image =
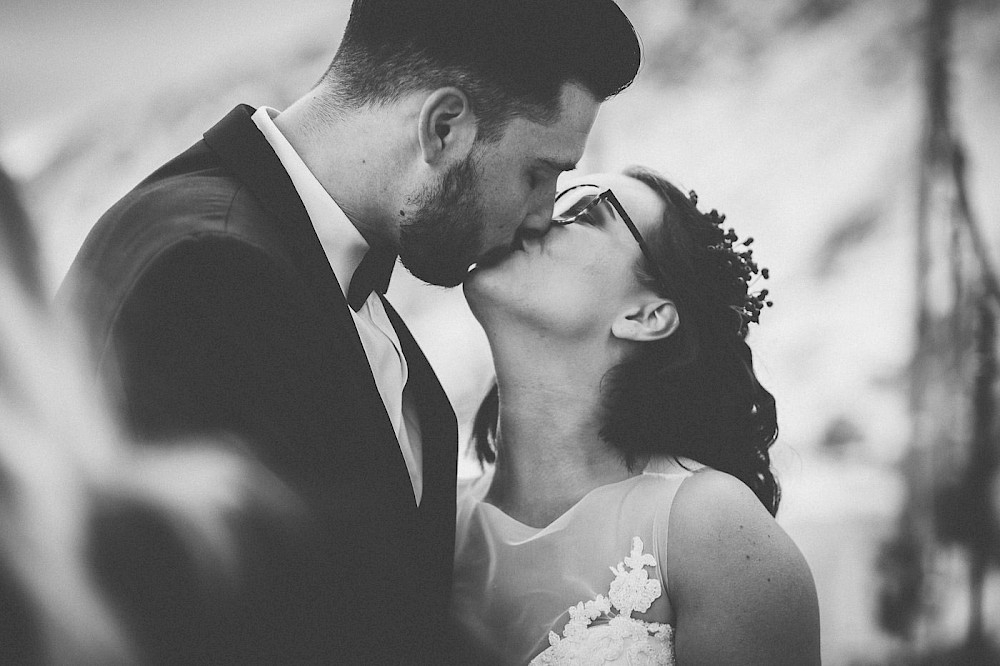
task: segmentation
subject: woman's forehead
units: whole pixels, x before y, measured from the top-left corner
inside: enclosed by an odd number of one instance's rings
[[[605,173],[589,173],[578,171],[566,172],[558,179],[557,193],[561,193],[569,189],[584,188],[580,186],[591,185],[602,189],[607,189],[620,181],[621,174]]]
[[[657,194],[644,183],[624,174],[616,173],[573,173],[561,178],[558,183],[557,194],[561,206],[565,206],[571,201],[584,196],[592,196],[608,189],[612,190],[627,213],[641,230],[655,227],[660,223],[664,205]]]

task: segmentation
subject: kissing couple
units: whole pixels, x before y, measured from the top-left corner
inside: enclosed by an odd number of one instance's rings
[[[174,576],[176,549],[155,547],[115,598],[143,597],[136,641],[149,662],[206,663],[432,664],[501,663],[808,664],[819,660],[818,610],[812,577],[800,552],[774,520],[780,496],[767,453],[777,434],[775,401],[755,375],[746,335],[766,301],[747,284],[760,272],[746,246],[715,211],[701,212],[696,201],[650,169],[559,177],[578,163],[602,102],[627,88],[639,70],[640,46],[632,24],[613,0],[355,0],[339,49],[319,83],[283,111],[239,105],[187,150],[153,173],[113,206],[90,231],[59,294],[87,320],[97,375],[115,396],[132,433],[150,446],[195,432],[231,437],[295,496],[302,512],[292,521],[234,506],[240,568],[235,580],[194,581],[209,592],[178,595],[192,581]],[[454,412],[431,367],[385,295],[396,258],[418,279],[449,288],[460,284],[491,345],[497,380],[477,419],[477,451],[486,473],[457,488],[457,430]],[[107,563],[102,578],[114,582],[119,570]]]

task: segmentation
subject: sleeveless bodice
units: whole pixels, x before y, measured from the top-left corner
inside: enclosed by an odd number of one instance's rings
[[[668,642],[671,647],[673,613],[667,593],[666,550],[669,512],[675,494],[682,481],[699,465],[686,461],[657,460],[649,465],[643,474],[594,489],[549,525],[539,529],[519,522],[483,500],[493,476],[489,473],[471,482],[460,485],[457,512],[456,561],[451,610],[457,630],[482,663],[526,664],[538,657],[537,663],[578,663],[558,658],[572,652],[574,642],[599,663],[673,663],[664,659]],[[640,655],[659,651],[660,658],[615,661],[616,649],[625,647]],[[642,626],[649,630],[647,642],[637,632]]]

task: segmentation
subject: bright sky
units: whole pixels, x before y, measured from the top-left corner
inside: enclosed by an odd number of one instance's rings
[[[145,0],[92,0],[86,3],[52,0],[3,0],[0,24],[0,133],[12,133],[61,116],[68,107],[88,106],[110,96],[118,96],[128,89],[139,92],[196,74],[200,68],[210,67],[219,57],[241,49],[258,51],[276,48],[284,38],[301,26],[329,20],[343,9],[344,0],[285,0],[278,2],[259,0],[173,0],[164,3]]]

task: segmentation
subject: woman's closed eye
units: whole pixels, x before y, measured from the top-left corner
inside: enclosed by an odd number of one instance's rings
[[[604,216],[596,215],[594,210],[590,209],[585,211],[576,217],[574,221],[596,227],[604,227]]]
[[[557,218],[564,219],[568,219],[573,217],[584,211],[597,197],[597,193],[584,193],[581,195],[573,190],[576,188],[561,193],[556,197],[554,208]]]
[[[595,196],[586,196],[582,197],[560,213],[556,215],[555,222],[562,224],[570,224],[578,222],[594,226],[600,226],[604,223],[602,217],[598,212],[600,205]]]
[[[597,228],[602,228],[605,226],[603,217],[600,215],[595,215],[593,211],[589,210],[568,217],[564,216],[554,219],[553,223],[557,225],[564,226],[575,224],[580,224]]]
[[[602,228],[606,227],[609,217],[613,217],[613,213],[608,211],[608,207],[603,200],[592,199],[577,213],[568,219],[566,223],[571,223],[576,222],[598,228]]]

